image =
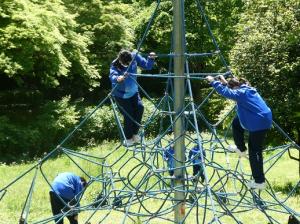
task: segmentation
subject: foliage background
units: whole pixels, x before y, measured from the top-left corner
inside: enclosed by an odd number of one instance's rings
[[[110,90],[108,75],[109,65],[121,48],[134,49],[142,36],[155,5],[155,0],[117,0],[113,1],[99,0],[38,0],[3,0],[0,4],[0,156],[2,162],[16,161],[24,157],[30,159],[51,150]],[[300,19],[299,2],[295,0],[222,0],[218,1],[202,0],[201,2],[210,20],[211,28],[226,59],[235,73],[246,77],[259,91],[273,110],[274,119],[300,144],[300,93],[299,89],[300,59]],[[144,54],[153,51],[160,53],[169,53],[171,49],[172,23],[172,1],[164,0],[141,50]],[[119,137],[109,106],[105,105],[80,131],[81,135],[72,143],[78,146],[86,144],[96,144],[104,140]],[[186,1],[186,28],[187,52],[210,52],[215,50],[195,1]],[[190,59],[190,72],[222,71],[221,61],[213,58],[206,60]],[[158,80],[141,78],[139,83],[154,97],[162,97],[165,84]],[[211,119],[216,119],[224,110],[223,99],[214,99],[212,106],[204,109]],[[210,87],[204,82],[194,82],[193,87],[196,100],[200,101],[207,93]],[[168,60],[161,59],[157,61],[154,73],[166,72],[168,68]],[[270,138],[274,142],[282,141],[274,132]],[[154,133],[157,128],[154,124],[149,132]],[[151,104],[145,102],[146,107],[150,110]]]

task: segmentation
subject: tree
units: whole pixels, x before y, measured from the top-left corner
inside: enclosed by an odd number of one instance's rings
[[[239,15],[243,10],[243,0],[222,0],[218,1],[200,0],[192,0],[190,1],[185,1],[185,31],[187,52],[192,53],[197,53],[212,52],[216,50],[214,46],[206,24],[197,4],[198,1],[204,9],[209,21],[212,31],[225,58],[228,63],[228,55],[235,42],[237,33],[235,26],[238,22]],[[173,20],[172,1],[161,1],[157,14],[155,15],[153,24],[144,42],[142,50],[146,49],[147,51],[154,50],[158,53],[168,53],[172,52],[172,40]],[[224,67],[219,57],[189,57],[189,72],[211,72],[224,71]],[[155,1],[144,0],[135,2],[136,8],[140,7],[140,13],[136,15],[135,26],[137,42],[145,30],[148,21],[156,5]],[[194,96],[197,101],[202,101],[207,94],[207,83],[202,81],[193,81]],[[158,73],[166,73],[169,68],[169,58],[161,58],[157,61]],[[214,102],[214,106],[219,110],[212,110],[211,104],[207,108],[211,110],[208,114],[213,114],[215,118],[218,113],[224,106],[222,101]],[[154,81],[157,88],[157,81],[148,79],[147,82],[139,82],[148,90],[153,90]],[[164,89],[163,85],[160,89]]]
[[[90,42],[89,38],[76,32],[76,29],[78,25],[74,19],[74,15],[67,13],[66,9],[60,1],[45,1],[16,0],[12,1],[6,0],[1,4],[0,22],[0,74],[14,80],[19,87],[32,89],[39,88],[52,88],[60,85],[61,79],[65,78],[70,79],[80,79],[84,83],[92,88],[96,87],[99,83],[100,76],[94,65],[90,64],[87,56],[88,52],[87,48]]]
[[[201,4],[204,9],[207,16],[214,35],[226,59],[228,59],[228,53],[234,44],[235,40],[234,36],[236,35],[235,25],[238,23],[238,18],[243,9],[243,0],[224,0],[218,1],[194,0],[185,2],[185,26],[187,51],[191,53],[200,52],[211,52],[216,50],[213,44],[203,17],[200,12],[197,2]],[[144,48],[149,49],[157,49],[157,52],[164,53],[168,53],[171,51],[172,29],[173,22],[172,13],[172,1],[162,1],[155,17],[154,22],[146,39]],[[146,0],[136,2],[137,8],[141,3],[146,4],[141,6],[140,11],[137,17],[137,22],[134,23],[136,28],[137,38],[141,37],[146,25],[146,22],[150,17],[156,3],[152,1],[150,5],[148,0]],[[218,70],[223,66],[218,57],[212,61],[206,60],[199,60],[190,58],[190,71],[200,72]]]
[[[300,87],[300,29],[299,2],[296,0],[257,0],[255,1],[247,1],[244,12],[241,16],[241,20],[237,27],[239,38],[231,52],[231,63],[237,72],[248,78],[253,85],[258,88],[262,95],[267,101],[272,108],[275,120],[291,135],[296,138],[298,143],[300,143],[300,122],[299,117]]]
[[[122,48],[132,48],[133,44],[132,43],[134,34],[130,19],[135,15],[135,11],[131,4],[127,4],[117,1],[86,0],[87,1],[75,0],[63,0],[69,12],[76,15],[75,19],[78,24],[77,31],[81,34],[90,38],[90,45],[88,46],[89,52],[88,58],[93,64],[97,65],[97,69],[100,74],[105,74],[101,82],[102,85],[101,92],[110,89],[110,84],[107,77],[110,64],[113,59]]]

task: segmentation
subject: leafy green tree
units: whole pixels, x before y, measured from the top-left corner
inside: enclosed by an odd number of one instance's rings
[[[239,15],[243,10],[244,0],[222,0],[218,1],[198,0],[205,11],[213,33],[222,52],[228,63],[228,55],[230,50],[234,44],[236,39],[235,37],[237,33],[235,26],[239,20]],[[185,31],[187,52],[192,53],[212,52],[216,50],[201,12],[196,0],[185,1]],[[160,6],[154,20],[148,35],[145,40],[142,50],[147,51],[154,50],[158,53],[168,53],[172,52],[173,10],[172,5],[172,1],[161,1]],[[209,72],[224,71],[224,67],[219,57],[189,57],[189,72]],[[153,12],[156,5],[156,1],[143,0],[135,2],[136,8],[140,8],[140,12],[137,16],[134,22],[136,33],[137,42],[144,32],[148,21]],[[207,83],[202,81],[193,81],[194,96],[197,101],[202,101],[207,94]],[[159,73],[165,73],[169,68],[169,58],[160,58],[157,62],[157,69]],[[146,89],[151,91],[154,84],[158,86],[157,81],[148,79],[147,82],[140,82]],[[217,109],[223,109],[223,100],[214,102]],[[210,113],[215,118],[220,110],[212,110],[210,106]],[[162,85],[160,89],[165,88]]]
[[[70,104],[70,97],[63,97],[62,100],[44,102],[46,103],[39,108],[40,111],[32,114],[26,111],[19,115],[18,120],[16,117],[3,115],[0,116],[0,162],[9,162],[19,161],[20,159],[25,160],[31,159],[37,156],[41,156],[45,152],[49,152],[60,142],[79,120],[79,113],[76,109],[75,106]]]
[[[127,4],[115,3],[111,2],[103,6],[103,13],[100,18],[100,22],[94,26],[93,30],[94,34],[94,42],[92,46],[91,46],[94,50],[94,52],[99,61],[104,67],[106,72],[108,72],[108,68],[107,64],[113,59],[122,48],[128,48],[130,49],[134,47],[133,44],[134,37],[135,35],[133,27],[131,23],[131,18],[133,18],[135,14],[135,10],[131,5]]]
[[[88,86],[92,88],[96,87],[99,83],[100,76],[94,65],[90,64],[87,55],[89,52],[87,48],[90,43],[89,38],[76,32],[76,28],[78,25],[74,19],[74,15],[69,14],[66,9],[60,1],[47,1],[13,0],[15,1],[6,0],[1,3],[0,20],[0,72],[1,76],[5,76],[15,81],[17,85],[26,88],[52,88],[60,85],[62,79],[79,79]]]
[[[297,138],[297,142],[300,143],[300,122],[299,117],[300,87],[300,54],[300,26],[299,1],[295,0],[258,0],[254,1],[247,1],[244,12],[241,16],[241,20],[237,27],[238,28],[239,38],[234,47],[231,53],[231,62],[237,73],[248,78],[253,85],[258,88],[262,95],[267,101],[272,108],[275,120],[291,135]]]
[[[243,11],[243,0],[228,0],[214,1],[202,0],[196,1],[185,1],[185,25],[187,52],[194,53],[212,52],[216,50],[214,46],[203,17],[198,6],[197,1],[201,4],[208,18],[214,35],[223,54],[228,58],[228,54],[235,41],[233,37],[237,34],[234,26],[238,23],[239,14]],[[155,16],[154,22],[146,39],[144,48],[149,49],[154,49],[160,53],[169,53],[172,49],[171,42],[172,38],[173,14],[172,1],[161,1],[158,12]],[[144,0],[145,1],[137,1],[135,4],[137,8],[141,4],[140,12],[137,16],[136,22],[134,23],[136,28],[137,38],[141,37],[146,27],[146,22],[150,17],[154,9],[156,2]],[[216,57],[213,61],[196,58],[190,58],[190,71],[200,72],[201,71],[215,71],[222,68],[222,62]],[[168,63],[163,66],[167,67]]]
[[[88,54],[89,59],[93,64],[97,65],[97,69],[99,73],[104,75],[101,84],[103,84],[101,90],[106,89],[110,89],[110,84],[108,79],[109,67],[110,63],[117,54],[122,48],[133,48],[133,43],[132,45],[134,34],[132,25],[130,19],[135,15],[135,11],[131,4],[126,4],[121,1],[113,1],[89,0],[85,1],[77,0],[76,1],[70,0],[63,0],[69,12],[76,15],[75,19],[78,24],[78,32],[85,36],[89,37],[91,43],[88,47],[90,53]]]

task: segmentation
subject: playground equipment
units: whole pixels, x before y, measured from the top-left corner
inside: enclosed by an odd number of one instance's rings
[[[53,165],[50,160],[58,155],[67,157],[74,170],[88,177],[88,187],[83,193],[80,207],[66,205],[66,209],[62,212],[62,218],[73,212],[80,212],[84,223],[110,223],[117,215],[119,223],[245,223],[255,211],[265,223],[283,223],[275,217],[283,215],[291,223],[299,223],[300,214],[291,208],[290,201],[294,193],[299,189],[300,181],[293,183],[286,197],[280,197],[274,190],[271,182],[267,182],[267,189],[263,191],[247,190],[246,183],[251,177],[247,164],[248,160],[238,157],[228,150],[230,143],[230,120],[234,112],[234,105],[215,123],[211,122],[203,109],[215,95],[214,91],[209,92],[205,98],[198,102],[194,99],[192,82],[204,80],[207,75],[216,76],[220,75],[229,76],[233,75],[224,58],[210,27],[205,11],[198,0],[196,4],[206,24],[207,29],[215,48],[211,52],[197,53],[187,52],[186,48],[184,16],[184,0],[173,0],[173,12],[174,22],[171,51],[165,54],[157,54],[159,58],[168,58],[170,62],[169,72],[165,74],[134,74],[140,77],[162,79],[167,81],[164,95],[155,101],[140,85],[140,90],[152,105],[151,115],[143,120],[140,133],[141,139],[139,143],[129,147],[124,147],[121,142],[125,138],[117,105],[110,92],[52,151],[34,165],[12,181],[0,188],[0,203],[7,203],[6,198],[8,194],[13,194],[12,188],[17,184],[30,176],[31,182],[28,186],[28,192],[25,198],[18,198],[22,206],[20,218],[18,223],[51,223],[54,219],[49,211],[49,217],[30,216],[38,209],[34,202],[41,199],[34,198],[34,192],[37,187],[36,183],[40,180],[43,189],[49,189],[51,181],[45,167]],[[98,155],[90,154],[88,149],[85,153],[73,150],[67,146],[69,142],[76,133],[103,105],[110,103],[120,134],[120,143],[109,151],[100,151]],[[299,161],[293,154],[300,150],[299,146],[274,122],[273,129],[279,132],[286,140],[286,144],[274,147],[268,147],[264,152],[264,165],[267,178],[273,175],[272,171],[280,162],[280,158],[288,156]],[[204,57],[218,57],[223,64],[224,68],[223,72],[201,73],[189,72],[189,59]],[[189,150],[196,145],[201,148],[198,155],[200,159],[204,177],[203,181],[199,180],[199,175],[192,175],[193,161],[187,157]],[[169,145],[174,145],[175,152],[173,158],[175,162],[174,175],[169,175],[169,168],[163,158],[163,153]],[[158,1],[137,49],[139,51],[160,5]],[[158,134],[152,138],[148,133],[149,126],[154,122],[160,123]],[[91,172],[91,166],[96,168]],[[206,156],[202,155],[205,150]]]

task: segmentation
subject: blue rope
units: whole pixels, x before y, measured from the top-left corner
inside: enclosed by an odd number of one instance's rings
[[[179,202],[174,200],[173,193],[179,190],[172,183],[175,179],[167,176],[169,169],[161,158],[165,149],[176,142],[179,138],[184,137],[187,142],[187,147],[194,144],[203,145],[211,157],[204,158],[203,153],[200,153],[201,160],[205,178],[205,184],[192,182],[196,179],[187,175],[193,164],[190,159],[186,159],[185,164],[175,169],[184,169],[185,175],[183,179],[185,186],[184,192],[186,196],[185,201],[189,200],[188,196],[191,195],[192,201],[187,202],[187,212],[183,220],[190,218],[193,211],[196,213],[194,223],[224,223],[223,218],[230,219],[230,223],[241,223],[235,215],[244,212],[249,212],[255,209],[259,210],[270,223],[280,223],[270,216],[272,211],[281,214],[290,214],[299,218],[300,214],[286,205],[287,200],[293,196],[300,185],[299,181],[284,200],[279,200],[268,182],[266,193],[271,199],[246,189],[246,178],[250,178],[250,174],[244,171],[240,159],[234,164],[234,168],[230,167],[227,145],[228,141],[227,131],[221,139],[218,129],[233,111],[233,109],[215,123],[209,122],[204,115],[202,109],[215,91],[210,92],[198,106],[194,101],[191,86],[191,80],[202,79],[207,75],[232,75],[224,59],[213,35],[206,16],[200,2],[196,1],[204,18],[217,51],[209,53],[184,53],[186,71],[182,77],[186,79],[185,91],[189,93],[189,100],[179,114],[175,115],[172,106],[173,101],[172,94],[174,90],[172,84],[173,78],[182,78],[174,75],[172,64],[175,57],[179,56],[172,53],[174,48],[172,32],[171,50],[169,54],[158,54],[159,57],[169,57],[169,72],[165,74],[133,74],[143,77],[167,78],[165,94],[161,99],[155,102],[140,85],[139,87],[155,108],[143,124],[139,124],[143,129],[147,129],[151,122],[159,116],[161,117],[158,137],[151,141],[143,140],[137,145],[124,148],[121,143],[102,156],[95,156],[73,150],[64,146],[79,128],[108,100],[112,106],[115,119],[122,136],[124,137],[124,133],[112,95],[113,90],[91,111],[79,123],[52,151],[33,166],[9,183],[0,189],[0,203],[11,187],[34,169],[36,169],[22,212],[26,215],[26,221],[28,215],[38,168],[48,186],[52,188],[43,168],[48,160],[59,154],[65,156],[75,169],[86,175],[89,179],[88,183],[89,189],[95,190],[96,183],[101,184],[102,189],[96,188],[97,192],[103,194],[103,199],[89,201],[86,205],[77,208],[71,207],[71,211],[58,216],[44,219],[32,223],[48,223],[59,216],[61,220],[72,212],[86,211],[91,212],[85,223],[89,222],[98,211],[103,211],[99,223],[108,220],[112,214],[112,209],[124,213],[123,223],[129,219],[134,223],[136,217],[145,223],[151,222],[155,218],[168,222],[175,223],[171,218],[166,218]],[[207,57],[218,55],[227,69],[226,73],[189,73],[189,61],[191,57]],[[298,145],[274,122],[274,126],[290,143],[282,146],[266,149],[265,153],[272,152],[271,156],[265,160],[265,165],[269,164],[268,173],[285,153],[290,153],[291,148],[300,149]],[[171,139],[167,136],[173,129],[173,124],[182,117],[187,120],[186,129],[192,127],[197,136],[195,141],[194,133],[186,133],[176,139]],[[145,32],[138,46],[138,53],[149,30],[159,6],[159,0],[149,21]],[[80,161],[101,167],[98,173],[94,176],[88,170],[81,166]],[[228,162],[226,167],[216,161],[214,154],[223,155]],[[148,209],[147,203],[151,203],[154,199],[161,203],[155,211]],[[206,127],[210,131],[210,138],[204,138],[201,131]],[[164,116],[168,116],[169,121],[165,127],[163,126]],[[121,172],[128,167],[134,167],[127,173]],[[203,122],[205,127],[199,127],[199,121]],[[228,189],[230,183],[234,187]],[[100,205],[106,201],[107,205]],[[130,208],[137,207],[137,211]],[[100,203],[95,207],[95,202]],[[181,29],[185,30],[185,24]],[[189,120],[192,115],[193,121]]]

